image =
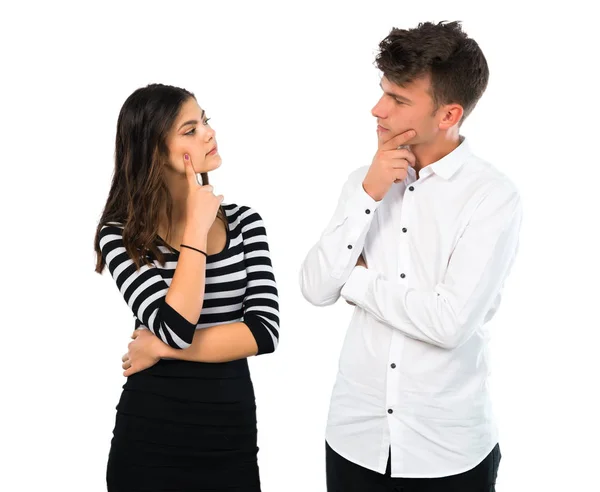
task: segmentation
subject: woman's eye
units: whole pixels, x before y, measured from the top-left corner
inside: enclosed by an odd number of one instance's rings
[[[203,123],[205,124],[203,125],[207,125],[211,118],[206,118],[208,119],[205,119]]]
[[[195,130],[197,129],[193,128],[190,131],[185,133],[185,135],[191,135],[195,134]]]

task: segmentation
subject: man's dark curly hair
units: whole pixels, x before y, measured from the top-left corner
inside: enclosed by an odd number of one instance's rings
[[[443,22],[436,24],[430,22],[420,23],[417,28],[407,29],[394,28],[380,44],[375,64],[388,80],[400,86],[404,86],[418,78],[429,75],[431,79],[431,94],[436,111],[440,105],[455,103],[460,104],[464,109],[463,121],[471,112],[487,87],[489,72],[487,62],[478,44],[463,32],[460,22]]]

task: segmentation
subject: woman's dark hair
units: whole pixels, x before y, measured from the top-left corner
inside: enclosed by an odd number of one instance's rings
[[[120,222],[123,227],[123,242],[127,252],[139,269],[142,264],[150,264],[149,254],[164,264],[164,255],[157,246],[159,223],[162,214],[165,210],[168,218],[172,217],[173,200],[164,181],[165,165],[168,161],[169,155],[166,139],[184,103],[191,98],[195,98],[194,94],[182,88],[160,84],[151,84],[146,87],[138,89],[129,96],[121,108],[117,123],[114,172],[108,198],[96,231],[94,246],[97,258],[96,272],[101,273],[105,266],[105,262],[100,250],[99,235],[101,228],[109,222]],[[202,176],[203,184],[208,184],[208,176],[204,172]],[[219,218],[225,221],[224,211],[220,207]],[[170,231],[171,224],[169,220],[167,237]]]
[[[441,22],[437,24],[426,22],[413,29],[403,30],[394,28],[380,44],[375,63],[387,79],[400,86],[407,84],[420,77],[430,75],[431,81],[431,93],[435,109],[444,104],[457,103],[463,107],[464,113],[462,121],[470,114],[487,87],[489,72],[487,62],[478,44],[464,33],[459,22]]]

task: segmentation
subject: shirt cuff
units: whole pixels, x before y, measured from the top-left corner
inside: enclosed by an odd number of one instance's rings
[[[365,215],[372,214],[380,205],[381,201],[375,201],[364,189],[361,180],[356,189],[347,202],[346,216]]]
[[[357,244],[360,247],[362,243],[360,239],[365,237],[374,215],[375,210],[378,208],[380,202],[376,202],[364,189],[361,181],[356,187],[348,199],[344,210],[345,222],[342,235],[340,236],[338,245],[339,249],[336,253],[336,259],[335,264],[331,271],[331,276],[336,279],[340,279],[356,261],[355,257]]]
[[[363,303],[373,275],[377,273],[369,271],[369,269],[362,266],[355,266],[348,279],[342,288],[340,295],[345,299],[359,306]]]

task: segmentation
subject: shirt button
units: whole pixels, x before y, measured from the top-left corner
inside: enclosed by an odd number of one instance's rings
[[[407,228],[402,228],[402,232],[405,233],[407,232]]]
[[[365,212],[366,214],[370,214],[371,213],[370,209],[366,209]]]
[[[400,276],[401,278],[405,278],[406,276],[403,272]]]
[[[388,414],[392,414],[393,412],[393,410],[391,409],[389,409],[387,410]]]
[[[348,247],[347,245],[348,249],[352,249],[352,245],[348,245]]]
[[[392,363],[391,366],[392,369],[395,369],[396,368],[396,364],[394,363]]]
[[[414,186],[411,186],[407,189],[409,189],[409,191],[414,191]]]

